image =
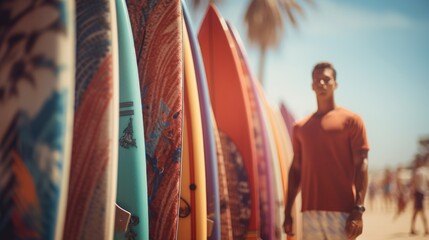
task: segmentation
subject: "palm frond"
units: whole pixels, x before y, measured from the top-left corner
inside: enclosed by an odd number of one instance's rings
[[[295,16],[295,13],[297,13],[303,16],[305,15],[303,10],[301,6],[294,0],[278,0],[280,5],[282,8],[286,13],[287,17],[291,23],[293,27],[297,27],[298,25],[298,23]]]
[[[247,10],[245,17],[245,22],[247,25],[248,31],[248,35],[250,42],[258,44],[263,50],[270,46],[275,46],[278,44],[283,28],[283,24],[282,19],[277,0],[252,0]]]

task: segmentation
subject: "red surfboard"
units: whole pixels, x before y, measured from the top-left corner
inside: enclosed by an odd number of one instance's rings
[[[260,235],[259,188],[257,162],[257,157],[253,132],[251,110],[247,87],[237,51],[234,47],[234,40],[227,30],[227,26],[214,5],[210,5],[199,31],[199,40],[204,62],[211,102],[216,121],[225,146],[225,151],[234,151],[224,153],[226,163],[234,162],[236,166],[227,170],[227,178],[238,174],[237,169],[242,162],[245,172],[232,182],[228,178],[228,184],[232,222],[234,238],[258,239]],[[241,155],[242,161],[234,161]]]

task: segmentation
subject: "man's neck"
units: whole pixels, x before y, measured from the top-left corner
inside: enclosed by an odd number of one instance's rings
[[[333,98],[329,98],[331,99],[326,99],[320,100],[322,99],[317,99],[317,114],[319,115],[323,115],[329,112],[330,111],[334,110],[336,107],[336,106],[335,102]]]

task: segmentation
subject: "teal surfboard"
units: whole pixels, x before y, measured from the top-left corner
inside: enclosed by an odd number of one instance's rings
[[[137,64],[133,38],[129,16],[125,0],[116,0],[117,12],[119,49],[120,88],[119,139],[119,146],[117,198],[117,205],[129,212],[131,216],[128,227],[125,231],[115,230],[115,239],[138,239],[145,240],[149,239],[148,220],[148,206],[147,185],[146,166],[145,147],[143,123],[142,108]]]

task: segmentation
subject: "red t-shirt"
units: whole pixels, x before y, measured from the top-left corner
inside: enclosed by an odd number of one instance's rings
[[[313,210],[350,212],[355,204],[355,192],[354,187],[355,169],[353,161],[353,151],[368,151],[369,147],[364,124],[359,115],[341,107],[338,107],[322,116],[311,115],[295,124],[293,135],[293,142],[294,154],[301,156],[301,180],[302,202],[302,211]]]

